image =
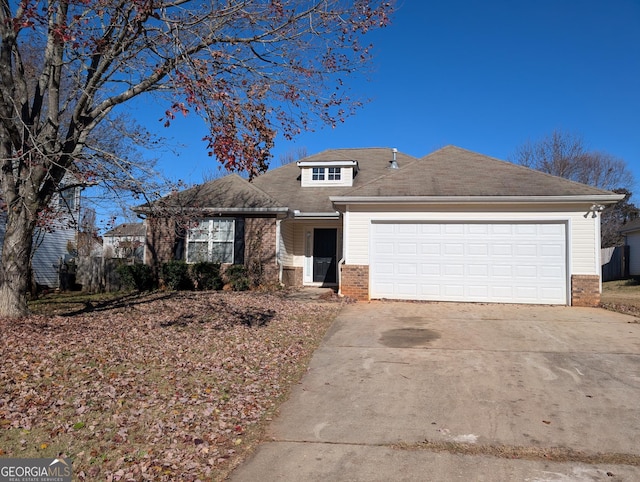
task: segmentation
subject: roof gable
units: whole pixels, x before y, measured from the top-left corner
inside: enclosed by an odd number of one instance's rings
[[[291,163],[265,173],[254,179],[251,183],[293,210],[298,210],[304,212],[336,212],[329,198],[334,195],[344,195],[356,187],[366,184],[390,171],[389,166],[393,158],[392,148],[350,148],[348,149],[333,149],[324,151],[300,160],[306,163],[319,164],[340,161],[357,161],[358,168],[353,179],[353,186],[307,187],[302,187],[300,180],[300,169],[296,163]],[[397,161],[401,166],[417,161],[417,158],[398,152]]]
[[[180,192],[167,196],[154,203],[155,206],[165,208],[197,208],[205,210],[244,210],[248,211],[257,210],[268,210],[285,206],[254,185],[233,172],[224,177],[198,185]]]
[[[123,223],[106,232],[103,237],[130,236],[145,236],[146,232],[145,224],[141,223]]]

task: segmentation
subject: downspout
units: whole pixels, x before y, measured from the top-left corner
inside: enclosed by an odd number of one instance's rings
[[[596,259],[596,271],[599,276],[599,293],[602,294],[602,261],[601,228],[601,211],[596,211],[596,216],[594,220],[596,224],[595,229],[596,244],[597,248]]]
[[[345,206],[345,210],[342,216],[342,223],[343,221],[342,230],[342,257],[338,263],[338,295],[343,297],[342,290],[342,266],[344,266],[346,262],[348,243],[348,229],[347,231],[349,213],[348,206]]]
[[[276,222],[276,262],[278,266],[278,280],[281,286],[283,285],[283,264],[281,258],[281,219],[277,219]]]

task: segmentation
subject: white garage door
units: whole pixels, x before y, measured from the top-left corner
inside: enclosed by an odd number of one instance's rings
[[[421,300],[556,304],[567,304],[566,232],[565,223],[441,223],[395,223],[373,222],[371,232],[370,275],[370,298],[409,299]]]

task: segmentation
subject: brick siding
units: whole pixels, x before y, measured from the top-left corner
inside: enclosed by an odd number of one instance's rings
[[[152,268],[154,275],[157,275],[160,267],[163,263],[173,259],[178,237],[176,231],[176,222],[171,218],[164,218],[148,217],[145,222],[147,235],[145,247],[145,254],[144,259]]]
[[[258,269],[261,271],[261,284],[271,284],[278,283],[279,279],[279,270],[276,260],[276,218],[245,218],[245,265],[249,270]]]
[[[341,286],[340,291],[342,295],[361,301],[365,301],[369,300],[369,266],[365,265],[341,265]]]
[[[303,267],[288,267],[284,266],[283,269],[283,277],[282,281],[284,285],[288,287],[293,286],[303,286]]]
[[[599,305],[600,301],[600,277],[597,275],[572,275],[571,280],[571,306],[591,307],[595,307]]]
[[[261,284],[270,284],[279,282],[279,270],[276,260],[276,218],[245,218],[245,250],[244,263],[250,272],[259,277]],[[145,258],[156,274],[163,263],[175,259],[177,246],[179,239],[177,231],[177,224],[173,218],[150,217],[146,219],[147,227],[147,241]]]

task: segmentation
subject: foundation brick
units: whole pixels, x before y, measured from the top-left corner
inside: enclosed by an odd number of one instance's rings
[[[282,282],[285,286],[289,287],[302,286],[303,284],[303,267],[283,267]]]
[[[571,280],[571,306],[590,307],[597,307],[600,303],[600,277],[597,275],[572,275]]]
[[[341,284],[340,291],[342,295],[361,301],[365,301],[369,300],[369,266],[365,265],[341,265]]]

